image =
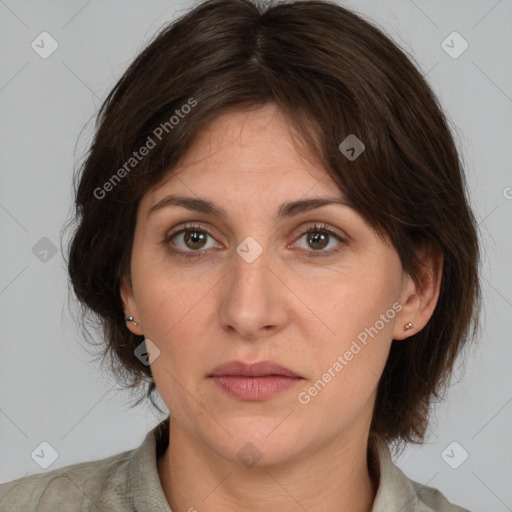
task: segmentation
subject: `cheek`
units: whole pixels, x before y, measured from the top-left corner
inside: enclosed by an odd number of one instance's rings
[[[201,322],[196,320],[203,318],[205,288],[201,287],[182,286],[175,281],[161,278],[146,282],[143,318],[149,328],[145,332],[146,337],[152,340],[159,347],[159,355],[151,364],[151,370],[157,388],[165,403],[173,412],[187,410],[191,416],[201,414],[201,408],[196,401],[190,399],[191,394],[200,403],[200,394],[198,386],[205,368],[200,359],[206,355],[208,340]]]
[[[203,287],[181,286],[175,280],[171,281],[160,278],[152,286],[150,281],[144,291],[143,310],[141,317],[149,328],[145,332],[146,336],[155,340],[165,351],[170,352],[186,348],[190,350],[195,348],[195,341],[200,339],[202,311],[205,303],[205,291]]]
[[[299,317],[300,329],[308,334],[311,342],[308,347],[316,368],[314,372],[321,381],[319,385],[331,389],[325,394],[322,390],[323,400],[339,399],[342,395],[342,401],[347,405],[367,398],[375,388],[384,368],[390,348],[396,313],[396,284],[393,280],[395,276],[392,270],[387,273],[375,266],[372,271],[345,269],[342,275],[337,274],[329,279],[321,279],[314,281],[315,285],[303,289],[307,295],[304,302],[317,312],[319,319],[315,319],[315,325],[321,325],[313,331],[323,333],[312,336],[313,329],[311,322]]]
[[[175,326],[181,321],[187,321],[187,316],[191,313],[195,305],[205,293],[205,285],[201,286],[202,276],[181,270],[179,265],[174,264],[164,249],[155,247],[156,240],[144,240],[144,235],[140,235],[139,240],[135,240],[134,244],[137,248],[132,257],[132,274],[135,296],[141,319],[149,329],[146,335],[164,341],[167,333],[171,334]]]
[[[391,316],[394,311],[391,307],[380,309],[373,303],[367,302],[365,311],[349,300],[345,306],[333,313],[330,318],[330,324],[334,326],[335,334],[320,339],[318,344],[310,344],[309,353],[313,368],[310,380],[302,389],[303,393],[298,399],[300,404],[309,404],[319,417],[319,421],[331,424],[343,424],[358,415],[368,404],[375,392],[386,363],[391,343],[393,323]],[[386,314],[386,311],[391,311],[387,318],[387,323],[380,319],[380,313]],[[382,302],[388,306],[387,301]]]
[[[344,343],[378,322],[377,327],[384,334],[389,334],[392,330],[394,311],[392,307],[398,296],[395,273],[392,269],[386,270],[375,265],[369,265],[362,269],[355,265],[332,272],[327,272],[317,275],[315,279],[303,279],[299,287],[294,288],[305,304],[310,310],[308,317],[315,313],[317,324],[323,324],[322,330],[325,334],[325,340],[339,340],[340,343]],[[382,314],[387,313],[384,324],[380,320]],[[304,328],[309,324],[303,324]]]

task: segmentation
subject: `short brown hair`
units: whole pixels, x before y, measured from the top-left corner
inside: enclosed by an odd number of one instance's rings
[[[443,266],[439,301],[426,327],[406,340],[394,340],[378,389],[370,432],[391,441],[423,442],[431,404],[445,390],[456,359],[465,343],[477,332],[480,305],[479,252],[476,222],[469,205],[462,161],[437,98],[409,56],[372,23],[333,2],[314,0],[258,6],[248,0],[207,0],[162,30],[132,63],[105,100],[98,114],[94,141],[76,179],[76,228],[70,241],[68,271],[83,313],[91,312],[103,329],[102,356],[110,355],[111,368],[124,387],[133,389],[147,383],[146,397],[160,410],[151,397],[155,388],[150,369],[134,355],[134,349],[145,339],[127,330],[120,295],[120,279],[130,275],[130,259],[138,205],[145,193],[169,174],[188,149],[199,131],[225,111],[256,108],[272,102],[284,113],[299,141],[314,155],[376,232],[387,235],[398,252],[404,271],[418,280],[422,266],[416,250],[425,244],[443,253]],[[346,157],[338,146],[351,133],[365,144],[365,150],[354,161]],[[127,166],[134,152],[150,141],[158,142],[147,155]]]

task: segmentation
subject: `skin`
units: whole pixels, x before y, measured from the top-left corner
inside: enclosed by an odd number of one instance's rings
[[[391,244],[382,240],[353,208],[332,204],[280,220],[276,214],[280,203],[311,197],[345,197],[323,168],[302,157],[291,137],[287,123],[274,105],[268,105],[255,111],[225,113],[202,131],[175,170],[144,196],[139,206],[131,263],[131,282],[124,280],[121,292],[126,315],[132,315],[140,325],[127,324],[128,329],[151,340],[160,352],[150,365],[156,386],[171,415],[169,448],[157,463],[163,490],[173,511],[298,511],[371,511],[378,483],[371,480],[367,465],[367,443],[376,391],[393,339],[402,340],[424,327],[433,312],[439,293],[439,279],[428,278],[430,270],[443,261],[425,256],[426,276],[419,289],[402,269],[400,259]],[[251,362],[269,359],[289,368],[305,378],[297,386],[259,402],[242,401],[228,395],[206,377],[217,365],[236,359]],[[299,403],[297,394],[310,388],[349,348],[359,333],[371,326],[397,302],[403,307],[308,404]],[[205,198],[227,210],[227,219],[170,205],[148,215],[150,208],[170,193]],[[264,251],[250,264],[235,249],[248,235],[254,238]],[[186,222],[200,223],[204,239],[187,240],[184,232],[162,244],[167,233],[179,231]],[[262,456],[254,467],[245,466],[236,455],[250,441]],[[325,224],[345,241],[331,235],[322,245],[311,241],[314,223]],[[204,257],[190,259],[170,254],[169,249],[204,253]],[[341,249],[323,258],[308,255],[315,250],[319,252]],[[404,332],[406,322],[413,322],[414,328]],[[150,348],[150,358],[158,353]]]

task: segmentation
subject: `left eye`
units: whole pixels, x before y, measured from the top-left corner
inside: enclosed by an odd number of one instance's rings
[[[333,242],[336,238],[339,242],[343,242],[340,236],[330,230],[326,228],[314,228],[310,228],[299,237],[299,240],[306,237],[306,243],[310,246],[303,249],[308,250],[313,250],[313,252],[324,252],[328,253],[333,252],[332,248],[329,250],[323,250],[330,245],[330,242]]]

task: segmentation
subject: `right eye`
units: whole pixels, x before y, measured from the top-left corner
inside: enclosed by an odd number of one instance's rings
[[[208,237],[213,238],[202,225],[188,224],[181,229],[168,234],[163,241],[168,246],[171,253],[173,254],[191,258],[197,258],[203,256],[206,251],[212,248],[207,246]],[[178,250],[172,247],[178,247]],[[172,241],[176,239],[176,242]]]

